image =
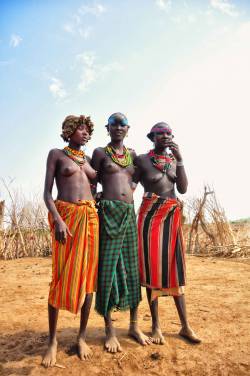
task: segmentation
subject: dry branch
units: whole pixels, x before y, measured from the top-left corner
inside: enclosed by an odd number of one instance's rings
[[[50,235],[47,223],[47,211],[43,203],[39,202],[37,198],[32,201],[26,200],[23,195],[18,194],[11,186],[12,182],[11,180],[8,184],[4,179],[0,179],[9,197],[9,202],[6,206],[4,215],[3,216],[3,229],[0,228],[0,258],[7,259],[12,259],[27,256],[47,256],[51,253],[50,248]]]
[[[242,257],[249,257],[249,248],[237,243],[231,226],[227,219],[224,211],[218,203],[215,192],[205,185],[202,199],[196,199],[188,206],[193,215],[193,219],[187,236],[187,251],[192,254],[201,254],[205,256]],[[191,217],[190,212],[188,217]]]

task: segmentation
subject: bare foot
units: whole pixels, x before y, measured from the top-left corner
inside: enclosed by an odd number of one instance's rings
[[[128,333],[128,335],[133,338],[140,344],[144,346],[149,345],[153,342],[152,341],[151,338],[145,335],[137,326],[132,325],[131,324]]]
[[[160,328],[161,327],[154,327],[156,328],[152,328],[152,342],[155,344],[161,344],[161,345],[165,344],[165,339]]]
[[[194,332],[190,327],[186,328],[182,328],[180,332],[179,331],[179,335],[190,341],[192,343],[200,343],[201,341],[202,340],[198,338]]]
[[[112,353],[121,352],[122,350],[122,349],[118,340],[115,334],[115,332],[113,328],[110,328],[106,327],[105,329],[106,333],[106,337],[105,341],[104,346],[107,351]]]
[[[42,361],[42,365],[47,368],[49,367],[53,367],[56,363],[57,345],[57,341],[53,341],[53,342],[49,344],[48,348]]]
[[[78,337],[78,354],[81,360],[86,360],[90,359],[92,355],[92,351],[86,343],[84,339],[80,337],[79,339]]]

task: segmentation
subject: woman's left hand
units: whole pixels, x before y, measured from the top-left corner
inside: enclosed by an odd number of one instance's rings
[[[182,160],[182,156],[180,152],[179,147],[175,142],[171,141],[168,144],[168,146],[171,151],[177,162],[181,162]]]

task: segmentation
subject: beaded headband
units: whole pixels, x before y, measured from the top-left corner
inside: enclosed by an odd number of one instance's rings
[[[153,138],[154,134],[159,132],[160,133],[165,133],[167,132],[172,135],[172,130],[166,123],[166,126],[164,128],[160,127],[155,127],[155,126],[151,129],[150,133],[147,134],[147,136],[152,142],[152,136]]]
[[[168,128],[153,128],[151,129],[150,134],[154,133],[158,133],[158,132],[162,133],[169,132],[167,133],[172,133],[172,129],[170,127]]]

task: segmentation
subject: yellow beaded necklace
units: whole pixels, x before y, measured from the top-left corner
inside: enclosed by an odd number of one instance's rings
[[[133,163],[131,155],[128,149],[124,146],[123,147],[123,154],[118,154],[113,147],[110,144],[105,147],[105,152],[113,161],[115,163],[125,168],[129,166]]]
[[[86,158],[85,153],[81,150],[79,150],[73,149],[68,146],[63,149],[64,153],[80,167],[83,166],[86,161]]]

